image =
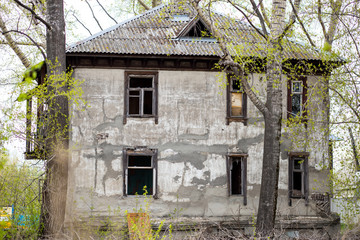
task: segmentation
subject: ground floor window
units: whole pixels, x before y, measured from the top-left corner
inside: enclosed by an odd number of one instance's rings
[[[247,154],[233,153],[231,153],[227,155],[227,167],[228,183],[228,187],[229,195],[239,195],[244,196],[244,204],[245,206],[247,202],[246,198],[247,174]]]
[[[124,195],[143,195],[145,192],[144,188],[146,187],[147,195],[156,195],[157,172],[157,150],[143,147],[136,148],[130,148],[124,149],[124,188]]]
[[[307,200],[308,200],[308,159],[309,153],[303,152],[298,152],[296,153],[290,153],[289,156],[289,199],[294,198],[303,198]],[[291,206],[291,202],[289,202],[290,204]]]

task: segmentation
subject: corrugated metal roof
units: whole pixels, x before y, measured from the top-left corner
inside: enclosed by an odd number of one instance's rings
[[[178,33],[187,26],[196,15],[196,11],[192,7],[188,6],[185,8],[177,9],[169,5],[161,5],[155,8],[96,34],[84,40],[71,45],[66,52],[71,54],[80,53],[116,54],[167,55],[200,56],[222,56],[223,54],[216,41],[209,41],[205,39],[178,38]],[[212,17],[218,24],[223,31],[230,53],[234,55],[247,56],[266,57],[266,42],[262,36],[249,25],[223,15],[215,13]],[[300,44],[287,40],[284,45],[284,57],[290,59],[321,59],[320,52]],[[181,21],[173,21],[177,16],[181,16]],[[189,18],[184,17],[188,14]]]

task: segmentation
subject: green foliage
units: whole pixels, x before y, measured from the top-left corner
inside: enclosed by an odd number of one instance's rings
[[[11,162],[6,158],[7,162],[0,171],[0,207],[13,207],[13,214],[10,219],[11,221],[11,227],[7,229],[0,229],[0,238],[13,239],[36,239],[39,225],[40,208],[39,193],[42,171],[34,168],[25,164],[20,165],[18,162]]]

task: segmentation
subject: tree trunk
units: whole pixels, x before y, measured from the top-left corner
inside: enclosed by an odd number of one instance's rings
[[[272,236],[275,223],[278,191],[279,167],[280,147],[282,112],[282,63],[283,59],[282,54],[281,39],[284,29],[284,23],[286,4],[286,0],[273,0],[271,25],[268,51],[267,58],[267,95],[266,106],[269,112],[264,114],[265,124],[264,147],[262,174],[261,187],[258,212],[257,217],[256,231],[259,236]]]
[[[41,221],[43,225],[42,237],[54,239],[63,239],[63,237],[67,190],[68,162],[68,104],[67,97],[63,95],[67,90],[67,86],[62,84],[66,81],[65,74],[66,69],[65,46],[65,28],[63,0],[47,0],[48,21],[52,28],[47,30],[47,62],[48,84],[49,100],[48,98],[49,113],[46,134],[46,148],[47,154],[46,177],[43,189],[43,200]]]

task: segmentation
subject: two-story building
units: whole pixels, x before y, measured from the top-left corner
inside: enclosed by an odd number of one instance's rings
[[[69,172],[66,217],[67,226],[93,218],[100,227],[102,219],[109,216],[118,221],[119,214],[111,214],[112,210],[118,209],[132,211],[137,205],[137,194],[142,195],[144,185],[150,198],[151,219],[166,219],[176,210],[181,210],[179,215],[182,221],[195,221],[207,224],[224,222],[230,225],[235,223],[248,234],[251,230],[258,207],[260,188],[264,133],[264,119],[242,90],[240,81],[225,71],[221,71],[215,66],[223,54],[216,40],[209,35],[209,29],[192,8],[162,5],[77,43],[67,48],[67,62],[74,70],[73,76],[83,81],[84,99],[88,104],[81,109],[73,109],[71,125]],[[283,119],[298,119],[296,128],[284,122],[281,149],[277,226],[292,233],[304,229],[316,229],[324,233],[336,228],[339,220],[331,215],[329,210],[328,161],[328,93],[319,94],[319,89],[326,89],[326,78],[331,72],[322,67],[332,64],[323,60],[320,52],[288,39],[284,44],[283,105]],[[224,32],[231,53],[255,65],[246,72],[249,82],[262,101],[266,96],[266,79],[263,64],[266,59],[266,42],[250,25],[220,14],[213,14],[213,19]]]

